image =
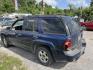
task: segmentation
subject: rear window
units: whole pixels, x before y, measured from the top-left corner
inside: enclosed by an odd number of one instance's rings
[[[64,24],[60,19],[56,18],[42,18],[41,21],[43,24],[43,29],[45,33],[49,33],[60,34],[66,34],[66,32]]]
[[[76,32],[80,31],[80,27],[78,23],[73,19],[70,17],[64,17],[63,19],[67,26],[68,26],[70,33]]]

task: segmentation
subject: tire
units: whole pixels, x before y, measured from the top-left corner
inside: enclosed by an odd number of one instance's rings
[[[54,61],[52,56],[51,55],[50,51],[44,47],[38,47],[36,51],[36,56],[39,61],[42,65],[48,66],[52,64],[53,62]]]
[[[1,40],[5,48],[6,46],[6,48],[10,47],[9,43],[6,37],[5,36],[1,36]]]

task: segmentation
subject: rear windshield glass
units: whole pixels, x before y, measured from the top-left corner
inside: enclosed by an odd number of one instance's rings
[[[72,18],[70,17],[64,17],[64,19],[63,17],[64,21],[68,27],[70,32],[70,33],[79,32],[80,31],[80,27],[78,23]]]
[[[42,19],[43,27],[44,32],[49,33],[62,34],[66,34],[66,32],[65,27],[63,23],[60,19],[56,18],[44,18]]]

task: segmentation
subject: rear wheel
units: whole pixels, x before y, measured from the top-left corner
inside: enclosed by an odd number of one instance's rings
[[[4,36],[2,36],[1,39],[4,46],[4,47],[8,48],[10,46],[8,41],[6,37]]]
[[[47,66],[53,63],[53,59],[49,50],[44,47],[38,47],[36,51],[36,54],[37,58],[40,62],[42,64]]]

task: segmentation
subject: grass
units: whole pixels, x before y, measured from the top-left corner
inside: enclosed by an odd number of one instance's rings
[[[10,56],[9,56],[5,54],[0,53],[0,70],[27,70],[23,63],[21,62],[22,61],[17,58]]]

